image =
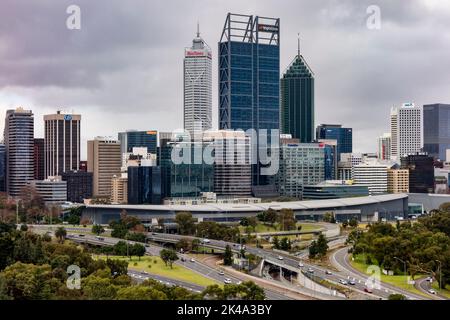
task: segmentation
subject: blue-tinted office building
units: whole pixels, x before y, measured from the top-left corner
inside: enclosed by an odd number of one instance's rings
[[[219,53],[219,129],[241,129],[245,131],[249,129],[254,129],[258,132],[262,129],[280,129],[279,117],[280,101],[280,19],[234,14],[229,13],[226,20],[218,47]],[[272,183],[270,177],[261,175],[260,170],[259,155],[253,155],[252,178],[252,185],[266,185]],[[259,139],[255,142],[260,145]]]
[[[446,150],[450,148],[450,104],[431,104],[423,106],[423,117],[424,147],[424,151],[433,157],[442,160],[446,160]]]
[[[327,144],[325,144],[324,147],[324,161],[325,169],[324,167],[325,180],[335,180],[337,177],[337,161],[336,146]]]
[[[343,153],[352,153],[352,128],[344,128],[340,125],[320,124],[316,129],[316,137],[319,141],[319,139],[335,140],[337,141],[337,161],[340,161],[341,157],[339,156]]]
[[[132,152],[133,147],[146,147],[148,153],[157,154],[157,131],[153,130],[148,131],[128,131],[119,133],[118,137],[121,144],[121,153]]]
[[[151,167],[149,166],[135,166],[137,167],[130,166],[128,169],[128,181],[127,185],[128,189],[128,204],[161,204],[164,197],[166,197],[164,187],[162,182],[164,179],[161,168],[156,166]]]

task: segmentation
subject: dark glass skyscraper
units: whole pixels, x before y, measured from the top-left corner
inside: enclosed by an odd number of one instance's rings
[[[414,154],[410,154],[406,156],[401,158],[401,169],[409,169],[409,193],[433,193],[434,187],[434,174],[433,157],[429,156],[425,153],[418,153]]]
[[[279,76],[280,54],[280,19],[234,14],[229,13],[226,20],[218,47],[219,51],[219,129],[240,129],[244,130],[253,129],[257,132],[262,129],[279,129],[279,100],[280,86]],[[252,167],[252,185],[263,185],[268,184],[269,178],[260,174],[260,166],[259,155],[253,155],[253,163],[257,163]],[[260,142],[258,138],[256,142],[259,148]]]
[[[119,133],[118,137],[121,144],[121,153],[132,152],[133,147],[147,147],[148,153],[157,154],[157,131],[153,130],[149,131],[128,131]]]
[[[0,192],[6,192],[6,148],[4,144],[0,144]]]
[[[166,195],[162,185],[162,181],[164,178],[160,167],[152,166],[130,166],[128,169],[128,204],[161,204],[163,199]]]
[[[344,128],[340,125],[322,124],[317,127],[316,132],[316,137],[319,141],[319,139],[335,140],[337,141],[337,160],[340,161],[341,157],[340,157],[342,153],[352,153],[352,128]]]
[[[284,73],[281,79],[281,110],[280,117],[282,134],[291,134],[293,138],[299,139],[301,143],[311,143],[314,139],[314,76],[312,71],[299,51],[297,55]]]
[[[423,106],[423,117],[424,149],[430,156],[444,160],[446,159],[446,150],[450,148],[450,104],[431,104]]]

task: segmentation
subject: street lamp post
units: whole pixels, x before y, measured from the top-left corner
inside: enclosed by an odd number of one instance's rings
[[[406,283],[408,284],[406,269],[406,261],[403,260],[397,257],[394,257],[394,259],[396,259],[400,261],[404,264],[404,271],[406,279]]]

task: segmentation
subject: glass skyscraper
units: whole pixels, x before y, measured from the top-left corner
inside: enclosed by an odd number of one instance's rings
[[[218,47],[219,51],[219,129],[240,129],[244,130],[253,129],[257,132],[262,129],[268,129],[268,135],[271,129],[279,129],[279,100],[280,86],[279,76],[280,54],[280,19],[234,14],[229,13],[226,20]],[[264,185],[269,183],[268,176],[261,176],[259,155],[253,155],[252,180],[252,185]],[[255,143],[260,147],[260,139],[258,138]]]
[[[132,152],[133,147],[147,147],[148,153],[157,154],[157,131],[153,130],[148,131],[128,131],[119,133],[118,137],[121,145],[121,153]]]
[[[342,153],[352,153],[352,128],[344,128],[340,125],[322,124],[317,127],[316,132],[316,138],[318,139],[337,140],[337,160],[340,161]]]
[[[450,104],[431,104],[423,106],[423,117],[424,147],[424,151],[435,158],[439,158],[441,160],[446,160],[446,150],[450,148]]]
[[[297,55],[285,71],[281,79],[281,112],[280,116],[281,126],[281,130],[283,134],[291,134],[293,138],[299,139],[301,143],[311,143],[314,139],[314,76],[312,71],[299,51]]]

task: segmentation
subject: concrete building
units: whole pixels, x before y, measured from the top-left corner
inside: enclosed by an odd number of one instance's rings
[[[391,158],[398,161],[405,155],[412,153],[420,152],[423,146],[423,126],[422,107],[416,106],[412,103],[405,103],[398,107],[393,107],[391,110]]]
[[[378,159],[383,160],[390,160],[391,158],[391,133],[384,133],[383,135],[378,138],[378,154],[377,152]]]
[[[77,171],[69,171],[62,174],[62,180],[67,182],[67,201],[78,203],[83,203],[84,199],[88,199],[92,198],[93,192],[93,172]]]
[[[367,161],[369,162],[364,162],[357,165],[353,166],[353,177],[354,185],[360,186],[364,186],[368,187],[370,195],[374,195],[387,193],[387,171],[390,166],[386,164],[381,163],[377,161]]]
[[[93,172],[93,197],[105,197],[109,198],[111,195],[111,180],[115,175],[120,177],[121,171],[122,158],[120,150],[120,144],[117,140],[101,137],[96,137],[95,140],[88,141],[87,153],[88,155],[88,172]]]
[[[246,136],[243,131],[234,131],[220,130],[220,131],[205,132],[204,138],[212,141],[214,148],[214,192],[219,196],[249,197],[252,191],[251,178],[251,148],[250,137]]]
[[[111,203],[114,204],[127,204],[128,202],[128,178],[120,176],[119,177],[115,176],[111,179]]]
[[[324,148],[323,144],[316,143],[306,144],[299,143],[297,144],[284,144],[280,146],[280,156],[279,171],[276,180],[276,185],[278,186],[280,195],[301,199],[304,185],[314,185],[324,181],[325,174],[324,157]]]
[[[409,191],[409,171],[404,169],[388,169],[387,174],[388,181],[387,182],[387,192],[390,193],[408,193]]]
[[[51,176],[60,176],[63,172],[75,170],[79,170],[80,156],[80,133],[81,115],[71,114],[64,114],[59,111],[56,114],[44,115],[45,129],[44,149],[45,165],[45,170],[44,174],[45,178]]]
[[[200,132],[211,129],[212,127],[212,53],[210,48],[201,37],[200,36],[199,28],[190,48],[185,48],[184,55],[184,120],[184,129],[193,134],[194,130]]]
[[[8,194],[13,197],[18,197],[22,188],[34,179],[34,116],[31,110],[25,110],[21,107],[14,110],[7,110],[6,114],[4,136],[4,140],[6,151],[6,170],[7,168],[6,179],[7,183],[6,188]]]
[[[35,180],[28,182],[37,192],[41,196],[43,200],[46,205],[57,205],[67,201],[67,182],[61,180],[61,177],[49,177],[48,179],[42,180]]]

